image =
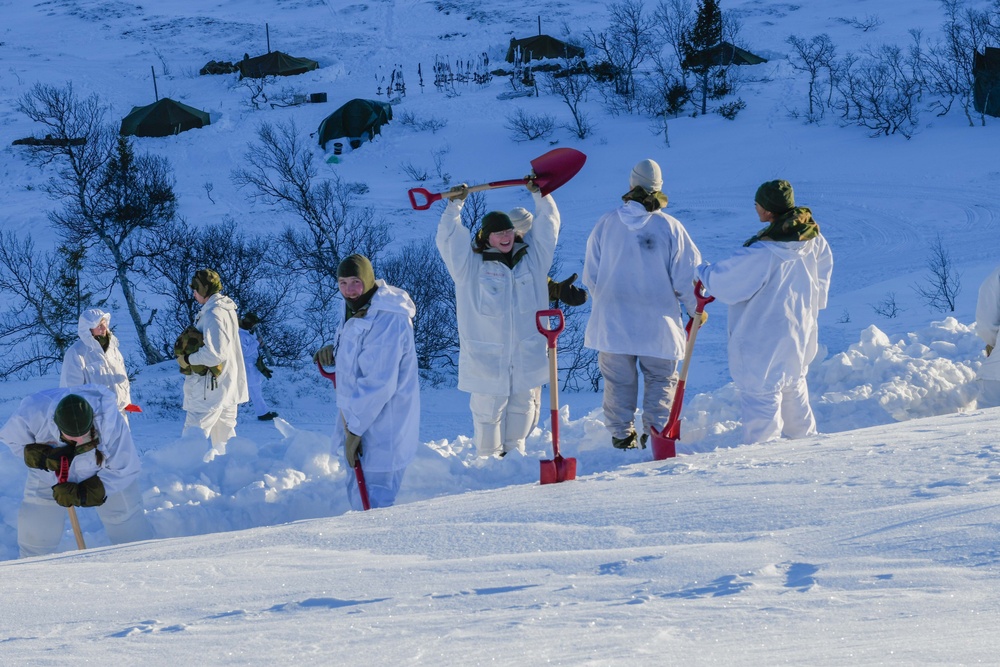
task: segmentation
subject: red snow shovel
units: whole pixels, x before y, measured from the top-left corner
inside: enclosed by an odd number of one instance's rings
[[[74,507],[70,505],[67,509],[78,550],[84,550],[86,547],[76,512]],[[58,482],[63,483],[68,481],[70,462],[70,458],[64,455],[60,462],[60,469],[58,475]]]
[[[362,502],[363,510],[370,510],[370,505],[369,498],[360,459],[356,457],[355,461],[354,470]],[[318,361],[317,366],[321,375],[331,380],[336,388],[336,372],[327,372]]]
[[[550,376],[549,390],[550,398],[553,460],[540,460],[540,484],[546,484],[574,480],[576,476],[577,462],[576,458],[565,458],[561,456],[559,449],[559,417],[557,355],[556,340],[559,334],[564,330],[565,322],[562,311],[558,309],[540,310],[536,314],[536,325],[538,329],[547,339],[548,356]],[[554,317],[558,319],[558,324],[550,329],[543,325],[542,318]]]
[[[660,460],[676,457],[676,442],[680,437],[680,414],[683,400],[686,381],[695,342],[701,321],[700,316],[707,304],[714,301],[714,297],[705,294],[703,284],[699,280],[695,286],[694,293],[697,301],[696,314],[700,317],[695,317],[690,320],[684,359],[667,424],[662,431],[658,431],[655,426],[650,426],[653,460]]]
[[[524,178],[498,181],[467,187],[468,193],[512,186],[524,185],[531,179],[539,187],[542,195],[547,195],[566,183],[578,173],[586,161],[586,155],[579,151],[571,148],[557,148],[542,155],[531,161],[532,173]],[[433,202],[443,199],[451,199],[458,195],[460,191],[455,189],[440,193],[433,193],[423,188],[412,188],[408,192],[411,205],[416,210],[427,210]],[[423,202],[418,202],[417,195],[423,198]]]

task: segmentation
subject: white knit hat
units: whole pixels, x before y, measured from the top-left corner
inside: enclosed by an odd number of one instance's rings
[[[651,193],[661,191],[663,183],[659,165],[654,161],[649,159],[645,159],[636,164],[631,171],[629,182],[631,188],[638,186]]]
[[[508,213],[517,235],[524,236],[530,231],[533,221],[533,214],[524,208],[520,207],[516,207]]]

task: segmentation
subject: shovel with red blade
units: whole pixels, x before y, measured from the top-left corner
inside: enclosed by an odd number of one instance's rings
[[[667,423],[662,431],[658,431],[655,426],[650,426],[653,460],[660,460],[676,457],[676,442],[680,437],[680,414],[683,400],[686,381],[695,342],[701,322],[700,315],[708,303],[712,302],[715,298],[705,294],[703,284],[699,280],[695,286],[694,293],[697,301],[696,314],[690,321],[685,353],[678,382]]]
[[[355,459],[354,471],[359,489],[362,505],[364,510],[370,510],[370,505],[369,498],[360,459]],[[327,372],[318,361],[317,366],[321,375],[331,380],[336,388],[336,372]]]
[[[579,151],[571,148],[557,148],[542,155],[531,161],[532,173],[524,178],[498,181],[468,187],[466,192],[474,192],[512,186],[525,185],[530,179],[538,186],[542,195],[547,195],[566,183],[578,173],[586,161],[586,155]],[[416,210],[427,210],[433,202],[443,199],[451,199],[459,195],[460,190],[451,190],[439,193],[432,193],[424,188],[412,188],[408,192],[411,205]],[[423,198],[418,202],[418,196]]]
[[[67,509],[71,525],[76,542],[78,550],[82,550],[86,549],[85,543],[80,524],[74,507],[70,505]],[[62,456],[60,463],[60,469],[57,475],[58,483],[64,483],[68,481],[69,476],[70,458],[66,456]]]
[[[550,398],[553,460],[540,460],[540,484],[546,484],[574,480],[576,476],[577,460],[573,458],[565,458],[561,456],[559,449],[559,416],[557,355],[556,340],[559,334],[564,330],[565,322],[562,311],[558,309],[540,310],[536,314],[536,327],[547,338],[548,357],[550,376],[549,388]],[[543,318],[557,318],[558,323],[550,329],[543,324]]]

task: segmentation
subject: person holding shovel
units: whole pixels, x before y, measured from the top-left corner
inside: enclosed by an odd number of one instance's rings
[[[995,351],[1000,331],[1000,267],[997,267],[980,286],[977,299],[976,316],[976,334],[984,341],[986,358],[977,372],[977,405],[982,408],[993,407],[1000,407],[1000,353]]]
[[[335,365],[337,405],[343,429],[335,429],[335,444],[342,445],[349,470],[360,460],[371,508],[388,507],[394,503],[406,468],[415,456],[419,440],[419,380],[413,328],[416,307],[407,292],[376,279],[369,258],[355,253],[341,261],[337,270],[339,290],[345,301],[342,319],[336,331],[334,344],[322,347],[312,358],[323,366]],[[348,499],[353,509],[362,511],[363,507],[356,474],[346,476]]]
[[[532,402],[533,390],[548,381],[545,338],[538,334],[535,313],[548,307],[547,274],[552,264],[560,223],[559,212],[551,195],[543,196],[530,177],[525,183],[534,198],[535,212],[530,233],[525,238],[518,235],[508,214],[498,211],[489,212],[482,218],[479,231],[473,236],[461,223],[461,212],[467,192],[465,185],[456,187],[437,227],[436,244],[455,285],[457,318],[460,347],[458,389],[469,393],[476,447],[479,457],[502,456],[512,451],[524,452],[525,440],[538,412]]]
[[[131,402],[130,383],[122,354],[119,349],[119,341],[109,327],[110,314],[98,308],[91,308],[82,312],[78,320],[78,340],[66,350],[61,371],[60,386],[67,387],[85,384],[96,384],[108,387],[116,396],[119,409],[127,420],[125,409]]]
[[[127,423],[120,412],[116,396],[104,387],[95,384],[45,390],[26,397],[0,430],[0,438],[29,468],[18,518],[18,541],[21,557],[49,554],[57,550],[64,531],[68,507],[94,507],[112,544],[151,539],[154,533],[145,515],[139,485],[140,461]],[[60,481],[58,476],[65,462],[68,467],[66,481]]]
[[[668,420],[673,396],[678,382],[677,365],[685,350],[685,334],[681,308],[694,315],[698,306],[694,294],[695,270],[701,259],[698,249],[679,220],[663,212],[668,198],[661,191],[663,183],[660,166],[650,158],[637,163],[629,174],[629,191],[622,196],[622,205],[601,217],[588,238],[583,280],[592,297],[592,309],[585,333],[585,346],[598,351],[598,362],[604,381],[603,410],[614,448],[623,449],[645,448],[651,427],[663,429]],[[638,372],[643,374],[642,434],[638,437],[633,423],[638,400]],[[701,322],[708,316],[702,313]]]
[[[713,264],[705,263],[698,267],[698,274],[707,292],[728,306],[728,351],[730,372],[740,394],[744,439],[746,443],[763,442],[785,436],[793,439],[817,434],[816,422],[809,401],[806,373],[818,350],[818,312],[826,307],[833,264],[832,253],[808,207],[796,207],[792,185],[787,180],[773,180],[761,184],[755,195],[755,209],[760,222],[767,224],[729,258]]]

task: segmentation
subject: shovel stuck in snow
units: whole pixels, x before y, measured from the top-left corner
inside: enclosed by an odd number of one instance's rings
[[[683,401],[686,380],[694,345],[701,322],[700,315],[708,303],[714,301],[714,297],[705,294],[703,284],[699,280],[695,287],[694,292],[697,302],[695,316],[689,323],[690,327],[682,367],[667,423],[662,431],[658,431],[655,426],[650,426],[653,460],[660,460],[676,457],[676,442],[680,437],[680,414]]]
[[[359,489],[363,510],[370,510],[370,505],[369,498],[360,459],[356,458],[354,467],[354,471]],[[327,372],[318,361],[317,366],[321,375],[331,380],[336,388],[336,372]]]
[[[563,313],[558,309],[537,311],[536,316],[536,325],[538,329],[547,339],[548,356],[550,376],[549,390],[550,398],[553,460],[540,460],[540,484],[546,484],[574,480],[576,476],[577,460],[573,458],[565,458],[561,456],[559,449],[559,414],[557,357],[556,340],[559,334],[563,331],[565,324]],[[542,323],[542,318],[557,318],[558,323],[550,329]]]

